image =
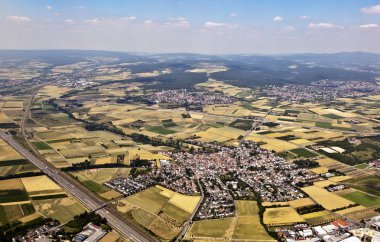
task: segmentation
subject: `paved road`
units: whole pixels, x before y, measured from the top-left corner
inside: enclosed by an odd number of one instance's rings
[[[64,174],[57,169],[47,165],[22,146],[13,139],[11,135],[7,134],[3,131],[0,131],[0,137],[11,146],[27,159],[35,165],[42,171],[61,186],[63,188],[71,194],[83,204],[91,210],[95,210],[104,205],[104,202],[99,199],[95,199],[91,196],[86,193],[71,180]],[[124,236],[131,239],[133,241],[139,242],[148,241],[157,241],[149,235],[142,231],[134,225],[127,221],[123,219],[111,208],[106,207],[101,209],[96,212],[101,216],[106,218],[110,225]]]
[[[111,226],[123,236],[133,241],[138,242],[152,241],[153,242],[157,241],[156,239],[129,221],[122,217],[122,215],[106,204],[94,194],[73,178],[57,169],[42,157],[28,139],[26,129],[27,120],[30,114],[30,108],[36,94],[41,86],[37,87],[24,108],[24,115],[20,125],[20,130],[24,138],[26,143],[29,147],[37,156],[36,156],[31,152],[15,141],[12,136],[6,133],[0,129],[0,137],[11,146],[53,180],[90,210],[96,210],[96,213],[105,218]]]
[[[204,191],[198,178],[197,181],[197,182],[200,189],[201,194],[201,198],[193,212],[187,221],[184,223],[183,228],[181,232],[178,236],[176,240],[176,242],[180,242],[186,234],[189,229],[190,229],[192,221],[199,208],[203,201],[205,197],[204,192]]]

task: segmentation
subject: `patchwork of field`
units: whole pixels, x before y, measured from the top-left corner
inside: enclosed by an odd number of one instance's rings
[[[9,222],[19,221],[22,223],[26,223],[40,218],[41,216],[46,217],[51,217],[64,223],[70,220],[75,216],[85,211],[84,207],[77,201],[73,198],[68,196],[64,191],[49,178],[44,175],[42,176],[38,176],[12,179],[2,180],[0,182],[0,224],[3,225]]]
[[[355,203],[351,201],[341,197],[322,188],[315,186],[308,186],[310,187],[305,187],[301,189],[306,193],[314,200],[326,209],[329,210],[333,210],[343,208],[355,204]]]
[[[92,191],[98,194],[102,197],[109,200],[122,196],[120,193],[113,191],[103,184],[107,181],[120,176],[124,177],[128,176],[131,168],[103,168],[99,169],[93,169],[71,172],[70,174],[74,177],[78,179],[82,184]]]
[[[28,172],[33,172],[38,171],[37,167],[30,163],[22,156],[15,150],[1,139],[0,140],[0,177],[4,177],[12,175],[17,174]]]
[[[200,199],[200,196],[188,196],[177,193],[160,186],[155,186],[118,201],[117,210],[125,214],[129,214],[135,221],[161,238],[168,240],[173,239],[180,231],[183,224],[194,210]]]

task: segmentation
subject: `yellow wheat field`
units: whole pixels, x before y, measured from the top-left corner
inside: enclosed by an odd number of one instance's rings
[[[50,190],[61,190],[61,188],[49,178],[47,176],[43,175],[43,176],[21,178],[21,180],[25,188],[28,193],[35,192],[45,191]]]
[[[355,203],[337,195],[333,193],[331,193],[324,189],[316,186],[308,186],[310,187],[306,187],[302,188],[302,190],[318,203],[324,207],[326,209],[330,210],[345,207]]]
[[[276,208],[269,208],[265,210],[264,215],[264,224],[271,225],[280,225],[291,224],[305,221],[296,211],[294,208],[288,207],[280,207]]]

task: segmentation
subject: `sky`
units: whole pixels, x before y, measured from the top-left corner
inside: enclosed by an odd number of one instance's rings
[[[326,53],[348,51],[363,51],[380,53],[380,0],[231,0],[59,0],[0,0],[0,49],[73,49],[104,50],[151,53],[171,53],[242,54]]]

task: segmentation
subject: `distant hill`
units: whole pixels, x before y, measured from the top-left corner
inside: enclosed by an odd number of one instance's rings
[[[115,58],[114,63],[139,63],[128,67],[132,72],[151,72],[158,69],[170,68],[173,73],[155,77],[141,78],[137,81],[148,82],[159,81],[151,88],[190,88],[197,83],[206,81],[208,77],[201,73],[190,73],[186,71],[201,63],[216,63],[226,65],[228,71],[212,73],[210,77],[228,82],[237,86],[248,87],[271,84],[280,85],[288,83],[307,83],[323,79],[366,81],[373,81],[380,76],[380,54],[357,52],[353,52],[329,54],[303,54],[268,56],[258,55],[208,55],[185,53],[165,53],[161,54],[131,53],[111,51],[81,50],[0,50],[0,58],[34,58],[55,65],[67,65],[97,57]]]

